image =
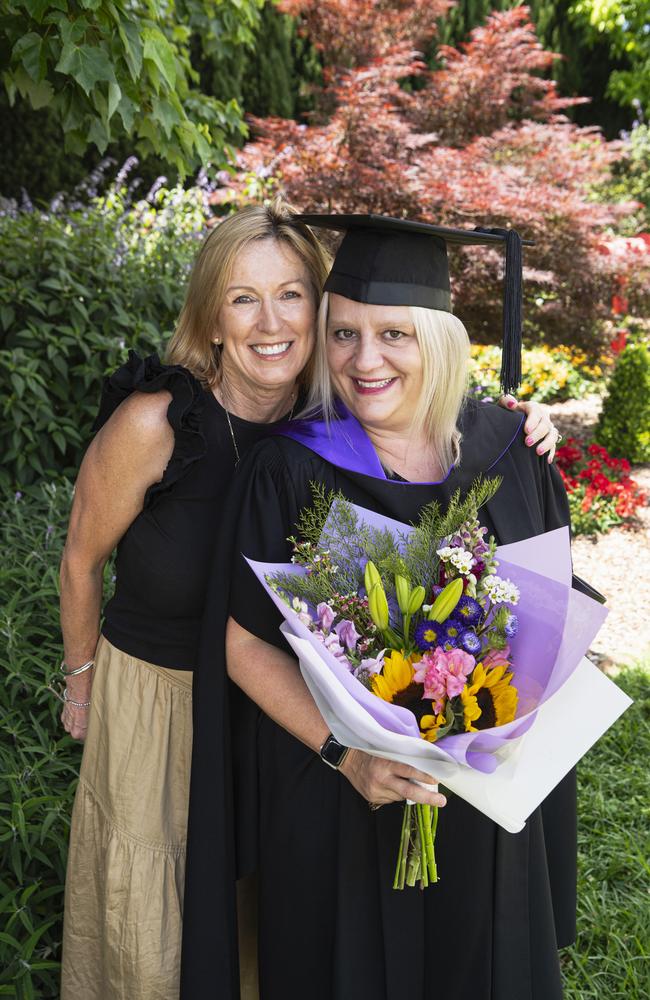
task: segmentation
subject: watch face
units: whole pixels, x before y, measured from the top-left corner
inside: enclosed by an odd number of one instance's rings
[[[321,750],[321,757],[326,763],[335,768],[339,766],[346,754],[347,748],[341,745],[333,736],[329,736]]]

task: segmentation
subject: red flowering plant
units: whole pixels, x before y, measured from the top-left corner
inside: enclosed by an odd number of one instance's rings
[[[329,213],[377,213],[467,228],[480,223],[503,227],[514,223],[535,245],[526,251],[526,336],[552,346],[563,343],[570,328],[572,344],[595,353],[604,343],[612,294],[626,295],[629,311],[643,315],[649,286],[638,255],[627,241],[604,246],[604,234],[613,232],[629,205],[596,201],[591,193],[621,156],[621,142],[607,142],[596,128],[575,126],[565,113],[582,99],[561,97],[554,82],[544,76],[558,57],[539,43],[527,6],[493,12],[456,48],[434,44],[438,20],[450,5],[444,0],[281,0],[278,9],[298,18],[299,27],[318,51],[323,67],[322,86],[313,90],[314,110],[299,120],[249,118],[252,140],[237,151],[232,171],[220,173],[212,203],[235,206],[279,192],[298,209]],[[492,249],[479,254],[467,247],[451,255],[454,307],[477,343],[493,343],[502,318],[501,285],[503,255]],[[422,55],[435,49],[435,68],[431,68]]]
[[[629,523],[635,516],[639,508],[647,503],[647,495],[630,475],[631,467],[628,459],[612,457],[604,447],[596,443],[585,443],[571,437],[557,452],[556,461],[568,493],[574,535],[605,533],[617,525]]]

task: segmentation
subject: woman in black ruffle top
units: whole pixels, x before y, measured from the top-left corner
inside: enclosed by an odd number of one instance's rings
[[[293,415],[313,347],[315,314],[327,268],[326,256],[312,233],[282,206],[255,207],[238,212],[212,231],[199,252],[179,322],[168,352],[169,364],[131,354],[127,364],[106,380],[96,430],[79,474],[61,570],[61,612],[68,686],[62,718],[66,730],[85,744],[72,821],[66,892],[61,1000],[174,1000],[178,998],[192,730],[192,677],[212,551],[223,503],[239,457],[278,421]],[[527,431],[544,451],[555,445],[556,433],[537,407],[531,407]],[[225,831],[210,860],[225,894],[234,893],[234,881],[228,878],[229,836]],[[227,719],[222,724],[223,761],[213,763],[224,774],[223,801],[213,802],[224,832],[231,817],[227,768]],[[105,607],[100,631],[103,568],[117,547],[115,594]],[[234,919],[223,933],[234,935]]]

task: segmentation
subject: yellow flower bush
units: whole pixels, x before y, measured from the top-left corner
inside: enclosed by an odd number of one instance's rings
[[[522,382],[517,394],[520,399],[527,399],[533,396],[539,401],[550,402],[580,397],[589,392],[600,391],[612,363],[605,354],[596,361],[589,359],[583,351],[566,346],[550,347],[542,345],[531,349],[524,348],[522,352]],[[470,390],[479,395],[483,394],[496,397],[500,394],[499,375],[501,360],[500,348],[490,345],[473,345],[471,349],[470,376]]]

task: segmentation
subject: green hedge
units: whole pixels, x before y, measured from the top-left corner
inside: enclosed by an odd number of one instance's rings
[[[101,198],[87,190],[84,202],[50,211],[11,209],[0,218],[0,406],[0,450],[5,458],[0,486],[26,485],[55,472],[71,473],[78,464],[96,412],[102,375],[122,362],[130,346],[146,353],[162,348],[180,310],[187,275],[206,223],[201,191],[161,188],[148,199],[133,204],[120,177]]]
[[[621,353],[609,383],[609,392],[604,402],[595,438],[614,455],[624,457],[633,463],[644,463],[650,461],[650,352],[646,343],[630,343]]]

